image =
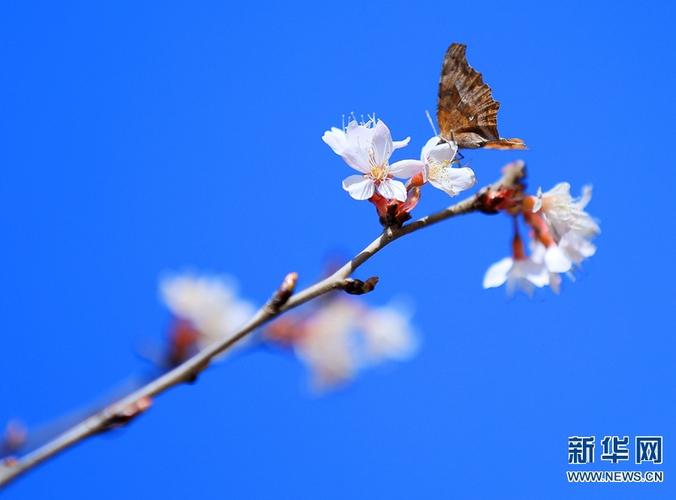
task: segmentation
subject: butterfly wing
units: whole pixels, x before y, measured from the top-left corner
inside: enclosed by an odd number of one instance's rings
[[[482,75],[469,65],[466,58],[466,45],[454,43],[447,50],[443,64],[439,87],[437,117],[443,139],[455,141],[460,148],[521,149],[525,149],[525,143],[519,139],[504,139],[499,136],[497,125],[497,114],[501,104],[493,99],[490,87],[483,80]]]
[[[495,140],[489,141],[484,143],[481,147],[485,149],[506,150],[522,150],[527,149],[525,143],[522,139],[516,138],[500,138],[499,140]]]

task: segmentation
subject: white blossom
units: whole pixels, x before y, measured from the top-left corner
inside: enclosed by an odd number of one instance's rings
[[[314,387],[321,390],[351,380],[360,369],[392,359],[401,360],[410,356],[415,350],[416,344],[409,317],[398,309],[390,306],[372,309],[367,309],[356,301],[347,299],[334,299],[313,313],[304,325],[303,333],[295,343],[296,352],[310,367],[312,374]]]
[[[575,231],[568,231],[560,240],[558,245],[569,260],[579,266],[583,260],[594,255],[597,247],[581,234]]]
[[[376,191],[386,199],[395,199],[402,202],[406,200],[407,194],[405,185],[393,177],[408,178],[422,171],[422,166],[418,160],[404,160],[389,164],[389,160],[394,150],[406,146],[411,138],[400,141],[392,141],[391,133],[387,126],[380,120],[372,119],[363,124],[358,124],[356,120],[351,120],[344,131],[335,127],[324,133],[322,140],[351,167],[361,173],[347,177],[343,182],[343,187],[354,199],[363,200],[371,198]]]
[[[417,346],[416,337],[410,324],[410,316],[401,305],[397,307],[391,305],[370,309],[361,321],[365,340],[365,353],[369,361],[376,362],[385,359],[406,359],[416,352]]]
[[[508,293],[512,294],[515,290],[519,289],[531,296],[535,287],[541,288],[550,284],[550,272],[543,261],[536,260],[531,257],[527,257],[520,259],[514,259],[511,257],[507,257],[490,266],[486,272],[483,281],[483,288],[490,288],[499,287],[506,283]]]
[[[474,186],[476,182],[476,177],[472,169],[468,167],[453,167],[453,162],[458,151],[458,147],[456,143],[451,141],[439,143],[439,137],[435,136],[428,140],[421,152],[421,161],[424,166],[425,180],[435,187],[445,192],[451,196],[455,196],[459,193]]]
[[[581,197],[575,200],[570,194],[570,185],[564,182],[558,184],[546,193],[539,190],[533,207],[533,211],[541,214],[557,243],[558,247],[567,260],[579,266],[584,259],[594,255],[596,248],[590,240],[600,233],[600,228],[594,219],[586,212],[585,208],[591,199],[592,191],[590,186],[584,186]]]
[[[347,301],[333,301],[319,310],[310,318],[305,326],[303,334],[295,345],[298,356],[308,364],[312,372],[314,385],[321,389],[353,377],[357,369],[357,364],[352,352],[351,338],[355,321],[355,311]]]
[[[536,243],[535,248],[532,252],[531,256],[535,261],[543,262],[550,273],[563,273],[567,272],[571,269],[572,263],[570,259],[562,247],[554,243],[547,247],[540,243]]]
[[[554,244],[549,247],[545,247],[542,243],[536,241],[531,243],[531,252],[530,259],[537,263],[544,265],[549,274],[549,286],[555,294],[560,292],[561,278],[560,273],[567,273],[572,268],[572,263],[559,245]]]
[[[204,347],[209,344],[233,335],[239,327],[252,317],[254,310],[253,305],[239,298],[233,284],[227,278],[214,276],[200,276],[189,274],[180,274],[167,277],[161,280],[160,291],[162,299],[174,316],[187,321],[201,334],[198,340],[199,347]]]
[[[592,191],[591,186],[584,186],[581,197],[575,200],[570,194],[570,184],[563,181],[550,190],[544,193],[539,189],[532,212],[540,212],[543,216],[557,238],[562,238],[567,232],[572,231],[585,238],[590,238],[600,233],[600,228],[591,216],[584,209],[591,199]]]

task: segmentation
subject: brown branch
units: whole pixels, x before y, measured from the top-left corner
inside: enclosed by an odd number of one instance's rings
[[[394,240],[446,219],[477,211],[488,211],[484,205],[488,194],[499,191],[503,188],[519,188],[525,175],[525,168],[523,162],[516,162],[505,167],[502,178],[497,182],[484,188],[477,193],[443,210],[414,221],[399,228],[390,227],[353,258],[330,276],[293,295],[297,279],[296,273],[289,273],[268,302],[255,313],[253,317],[232,336],[210,345],[181,364],[142,387],[82,421],[44,445],[20,458],[8,457],[0,467],[0,488],[41,463],[91,436],[128,423],[149,408],[155,396],[181,383],[193,381],[209,364],[212,359],[230,348],[240,340],[264,324],[286,312],[328,292],[341,289],[351,293],[366,293],[373,290],[377,281],[376,277],[363,281],[349,278],[356,269]]]

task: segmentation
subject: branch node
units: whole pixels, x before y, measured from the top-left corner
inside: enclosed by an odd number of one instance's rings
[[[503,177],[496,183],[481,190],[478,194],[474,205],[475,209],[487,214],[495,214],[501,211],[508,211],[512,210],[521,203],[525,186],[524,180],[526,176],[525,162],[518,160],[509,164],[503,168]]]
[[[344,280],[341,287],[346,293],[353,295],[362,295],[370,292],[374,290],[377,283],[378,283],[379,279],[377,276],[373,276],[364,281],[358,279],[350,278]]]
[[[194,384],[197,380],[202,371],[204,371],[209,365],[208,361],[197,366],[193,369],[185,374],[183,378],[183,382],[189,384]]]
[[[138,416],[150,408],[152,404],[152,398],[145,396],[106,416],[102,425],[101,432],[116,429],[125,425]]]
[[[298,279],[298,274],[295,272],[291,272],[286,275],[282,283],[269,300],[267,306],[268,311],[274,313],[278,311],[289,300],[295,289]]]

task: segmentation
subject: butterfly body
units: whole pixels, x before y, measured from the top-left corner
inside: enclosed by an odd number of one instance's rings
[[[467,63],[465,45],[454,43],[448,48],[443,63],[439,87],[437,117],[440,129],[440,136],[443,140],[455,142],[462,149],[475,149],[480,148],[509,150],[514,149],[525,149],[524,141],[516,138],[506,139],[500,137],[497,127],[497,115],[500,105],[492,96],[491,89],[483,80],[483,76]]]

